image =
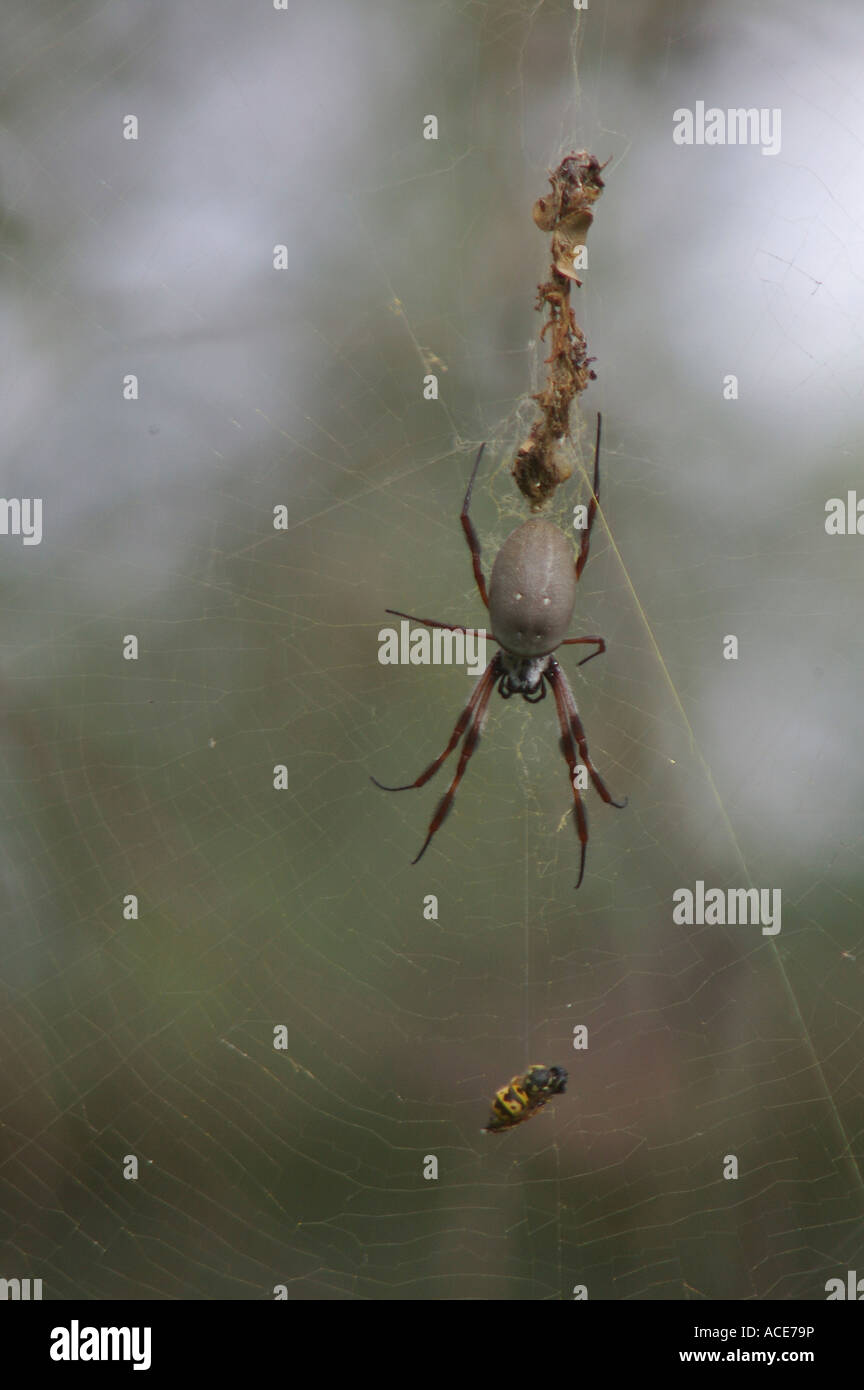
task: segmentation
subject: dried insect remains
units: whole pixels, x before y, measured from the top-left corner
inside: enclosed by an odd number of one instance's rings
[[[551,351],[545,363],[548,368],[546,386],[533,396],[542,413],[519,449],[512,470],[519,489],[537,511],[571,473],[560,447],[569,436],[571,403],[595,377],[585,339],[570,305],[571,284],[582,286],[575,267],[593,219],[593,206],[605,186],[600,174],[604,168],[593,155],[584,152],[569,154],[550,175],[551,194],[536,201],[532,216],[539,229],[552,233],[550,278],[538,287],[537,309],[550,311],[539,336],[544,341],[549,334]]]

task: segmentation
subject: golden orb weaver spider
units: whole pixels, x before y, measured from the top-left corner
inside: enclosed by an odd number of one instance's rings
[[[628,802],[614,800],[591,760],[584,729],[570,684],[553,653],[561,645],[593,645],[597,649],[577,664],[582,665],[607,650],[604,638],[596,636],[566,638],[575,605],[576,586],[588,559],[591,532],[598,507],[600,446],[602,418],[598,412],[591,498],[575,564],[571,542],[557,526],[543,519],[529,519],[516,528],[504,542],[495,558],[488,590],[482,568],[480,542],[469,513],[473,487],[485,445],[478,450],[459,518],[471,553],[474,577],[481,599],[489,611],[492,639],[501,648],[488,664],[457,721],[444,751],[411,783],[392,788],[370,778],[382,790],[398,791],[421,787],[431,779],[464,736],[456,773],[433,814],[424,843],[412,864],[419,862],[450,810],[457,790],[480,737],[494,688],[505,700],[516,694],[532,704],[545,698],[547,683],[554,695],[561,734],[560,746],[569,771],[574,800],[573,812],[581,851],[578,890],[584,875],[588,838],[587,817],[578,784],[579,758],[602,801],[621,810]],[[387,609],[388,613],[431,627],[466,633],[466,627],[423,618]]]

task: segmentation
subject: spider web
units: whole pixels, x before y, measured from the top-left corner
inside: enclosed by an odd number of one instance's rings
[[[5,494],[45,498],[45,540],[34,548],[4,536],[4,776],[0,1276],[43,1279],[45,1298],[269,1298],[280,1283],[294,1299],[567,1299],[575,1285],[608,1299],[819,1298],[860,1252],[862,1192],[861,541],[824,535],[824,502],[856,486],[861,374],[862,22],[854,7],[681,3],[605,4],[331,3],[279,13],[237,3],[11,5],[4,20],[7,176],[3,188]],[[489,441],[473,509],[487,561],[525,512],[508,472],[541,370],[532,300],[548,247],[529,217],[550,165],[581,147],[611,160],[575,310],[599,369],[575,428],[581,463],[551,512],[565,526],[584,488],[595,410],[605,411],[601,517],[580,587],[573,633],[604,633],[609,651],[582,670],[565,654],[593,757],[624,812],[586,796],[592,834],[583,886],[553,708],[497,700],[452,812],[420,866],[410,867],[444,784],[387,798],[367,780],[410,781],[441,749],[472,685],[464,670],[379,666],[377,634],[388,606],[452,621],[483,622],[457,515],[474,448]],[[783,109],[783,151],[674,146],[671,112],[697,102]],[[782,930],[672,924],[672,892],[695,884],[782,889]],[[569,1068],[569,1090],[532,1123],[494,1140],[480,1133],[495,1088],[536,1060]],[[439,373],[440,400],[422,399],[424,372]],[[140,116],[140,140],[121,140],[124,114]],[[740,378],[740,400],[721,399],[725,373]],[[126,373],[140,376],[140,400],[122,400]],[[275,244],[289,246],[288,271],[270,269]],[[438,141],[420,138],[426,114],[439,116]],[[723,660],[724,635],[738,635],[740,659]],[[138,635],[139,660],[122,659],[125,635]]]

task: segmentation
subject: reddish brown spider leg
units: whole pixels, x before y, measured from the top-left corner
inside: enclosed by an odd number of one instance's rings
[[[574,815],[580,847],[580,867],[576,890],[580,887],[584,875],[588,840],[588,832],[587,819],[580,791],[576,781],[576,773],[579,765],[577,753],[569,718],[569,711],[564,700],[559,681],[560,667],[556,670],[550,666],[546,673],[546,678],[552,687],[555,698],[561,735],[560,747],[568,767],[570,784],[574,799]]]
[[[484,605],[488,608],[489,604],[487,589],[481,563],[481,546],[474,526],[469,515],[470,504],[474,483],[481,457],[485,448],[485,442],[480,447],[476,458],[463,503],[460,519],[472,557],[473,572],[476,584]]]
[[[599,458],[601,435],[602,416],[598,411],[595,447],[592,493],[587,516],[586,526],[581,535],[579,552],[576,563],[576,579],[579,580],[588,558],[590,543],[590,536],[597,510],[599,498]]]
[[[486,629],[471,628],[418,617],[395,610],[385,609],[388,614],[413,621],[429,627],[435,627],[458,632],[478,634],[483,633],[486,640],[493,642],[497,645],[501,645],[498,639]]]
[[[442,753],[426,768],[414,782],[394,787],[383,784],[373,777],[369,779],[382,790],[397,791],[422,787],[432,777],[456,746],[469,723],[472,714],[483,694],[484,686],[497,659],[497,654],[487,667],[482,677],[478,681],[472,694],[455,725],[449,741]]]
[[[432,627],[465,633],[478,631],[475,629],[470,629],[463,626],[422,618],[395,610],[385,609],[388,614],[413,621],[428,627]]]
[[[575,699],[564,672],[553,656],[547,671],[547,677],[552,685],[559,711],[564,711],[584,765],[598,794],[608,804],[622,810],[627,804],[627,798],[619,802],[614,799],[590,759],[585,732],[578,711]]]
[[[559,645],[592,644],[596,645],[597,650],[581,660],[576,664],[579,666],[583,665],[598,655],[606,652],[606,645],[605,641],[602,637],[590,636],[576,638],[566,639]]]
[[[499,673],[499,658],[497,653],[487,667],[483,676],[478,683],[476,711],[473,721],[466,734],[455,775],[447,791],[441,799],[430,824],[426,839],[419,853],[411,863],[415,864],[419,862],[450,810],[461,779],[479,740],[488,710],[489,701]]]

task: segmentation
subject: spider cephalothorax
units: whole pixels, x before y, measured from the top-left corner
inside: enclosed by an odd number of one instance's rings
[[[581,848],[578,888],[583,879],[588,838],[587,819],[579,788],[580,759],[596,791],[606,803],[621,808],[627,803],[614,800],[591,762],[582,722],[567,678],[553,653],[561,645],[592,644],[596,650],[577,664],[581,665],[607,649],[604,638],[593,636],[566,638],[575,604],[576,586],[588,557],[591,531],[598,505],[601,418],[598,413],[591,499],[575,565],[571,542],[556,526],[546,520],[532,519],[523,523],[505,540],[494,562],[488,593],[482,568],[480,543],[469,514],[472,491],[483,448],[479,449],[459,517],[471,552],[474,575],[481,598],[488,609],[493,638],[500,648],[487,666],[455,726],[445,749],[412,784],[389,788],[372,778],[378,787],[394,791],[423,786],[465,736],[454,778],[435,811],[424,844],[413,862],[417,864],[451,808],[456,791],[481,734],[494,688],[506,700],[517,694],[532,704],[545,698],[547,683],[554,694],[561,733],[561,749],[568,767],[574,800],[574,816]],[[388,610],[392,614],[427,626],[465,632],[467,628]]]
[[[524,699],[530,703],[536,703],[545,698],[546,691],[543,677],[548,668],[550,657],[533,658],[521,657],[502,650],[497,656],[497,664],[500,675],[497,688],[500,695],[505,699],[521,694]]]

